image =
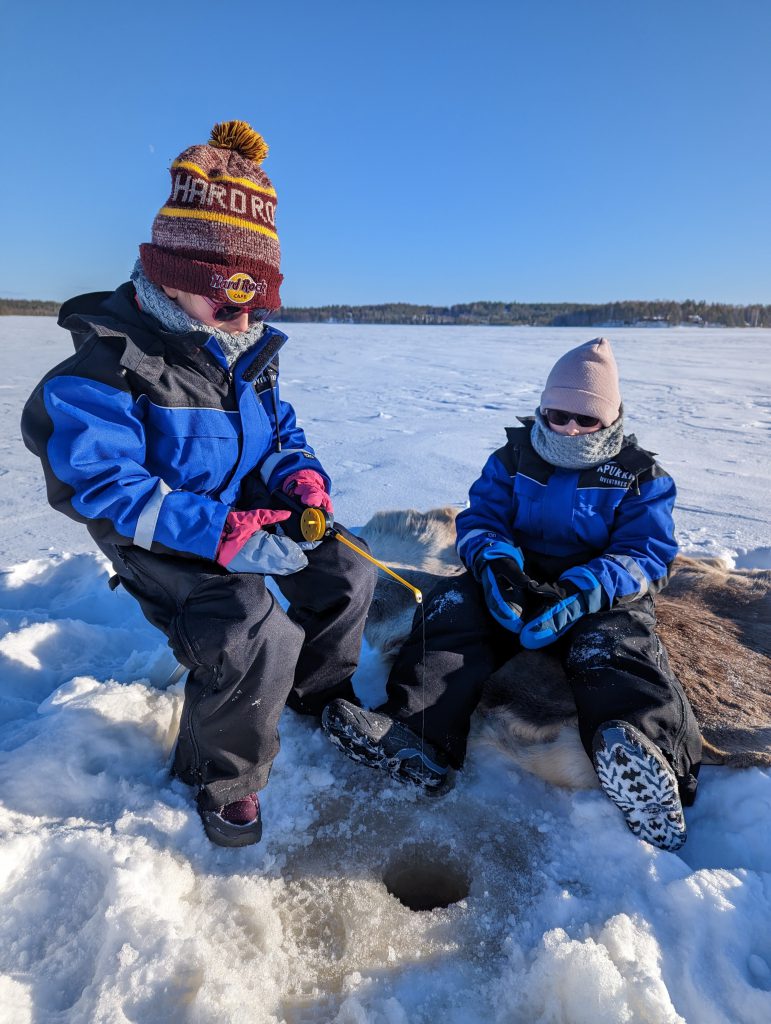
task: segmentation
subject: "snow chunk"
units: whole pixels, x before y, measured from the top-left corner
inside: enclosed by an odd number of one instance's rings
[[[443,614],[448,607],[457,606],[463,604],[463,596],[461,592],[456,590],[448,590],[434,600],[431,605],[426,615],[426,621],[429,621],[438,615]]]

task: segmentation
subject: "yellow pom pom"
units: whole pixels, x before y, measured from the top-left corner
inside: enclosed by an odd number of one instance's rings
[[[210,137],[209,144],[217,148],[230,149],[253,161],[259,166],[268,154],[269,147],[261,135],[257,132],[246,122],[239,120],[235,120],[226,122],[215,124]]]

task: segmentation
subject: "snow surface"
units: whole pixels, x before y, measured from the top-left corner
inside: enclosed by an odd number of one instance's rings
[[[698,803],[688,811],[689,841],[677,856],[637,842],[601,792],[562,792],[510,766],[497,751],[472,744],[466,768],[448,796],[429,800],[347,761],[304,719],[284,713],[281,751],[263,798],[265,835],[261,845],[234,852],[213,847],[204,837],[188,790],[166,774],[182,700],[180,685],[159,689],[173,666],[164,639],[145,623],[128,595],[107,589],[108,568],[82,528],[47,508],[38,464],[20,444],[18,418],[23,400],[45,370],[69,353],[68,337],[47,318],[1,318],[0,337],[6,357],[0,408],[2,418],[0,632],[0,1022],[326,1022],[374,1024],[507,1022],[765,1024],[771,1019],[771,777],[765,770],[704,769]],[[534,409],[551,362],[593,332],[570,330],[295,325],[282,357],[282,385],[333,479],[339,519],[360,526],[378,509],[462,504],[485,459],[503,441],[503,428]],[[765,331],[682,330],[610,332],[621,370],[627,423],[675,476],[679,486],[678,529],[685,552],[724,556],[745,568],[771,565],[768,519],[769,334]],[[446,878],[467,877],[469,896],[444,910],[413,913],[386,892],[383,873],[416,855]],[[384,670],[374,652],[365,651],[356,685],[372,701],[382,692]]]

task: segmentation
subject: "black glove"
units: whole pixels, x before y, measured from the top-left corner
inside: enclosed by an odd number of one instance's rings
[[[531,589],[540,601],[534,613],[522,628],[520,639],[523,647],[537,649],[552,643],[560,637],[584,615],[596,612],[608,607],[607,597],[598,580],[588,568],[581,566],[569,570],[554,583],[538,584]]]
[[[483,588],[488,609],[498,623],[511,632],[518,634],[522,628],[523,618],[530,605],[531,597],[530,586],[533,582],[522,569],[520,561],[507,555],[495,557],[492,546],[482,551],[475,567]],[[512,546],[510,550],[521,558],[521,553]]]

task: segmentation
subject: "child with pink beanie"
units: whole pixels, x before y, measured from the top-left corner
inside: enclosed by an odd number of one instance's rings
[[[560,658],[576,701],[581,740],[606,794],[620,808],[632,833],[665,850],[677,850],[687,838],[683,807],[694,801],[702,742],[695,718],[655,630],[654,594],[665,586],[677,549],[673,519],[675,483],[632,435],[625,435],[618,372],[609,340],[600,337],[568,351],[550,370],[536,415],[507,430],[507,443],[491,456],[470,491],[469,507],[457,517],[457,550],[468,572],[441,582],[426,600],[424,642],[420,615],[389,676],[386,704],[376,711],[365,711],[340,698],[326,707],[322,723],[335,744],[353,758],[430,789],[443,788],[449,768],[462,767],[470,721],[486,679],[520,649],[551,648]]]

